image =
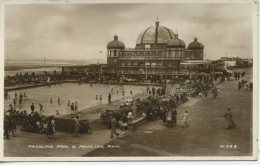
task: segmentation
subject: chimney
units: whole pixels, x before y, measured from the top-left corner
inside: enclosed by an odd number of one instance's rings
[[[114,37],[114,40],[118,40],[118,36],[116,34]]]

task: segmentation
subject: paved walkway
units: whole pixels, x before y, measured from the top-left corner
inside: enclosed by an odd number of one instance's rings
[[[237,81],[230,81],[218,86],[220,89],[219,95],[217,99],[213,99],[211,93],[208,99],[196,97],[187,102],[178,108],[178,126],[171,128],[165,127],[161,121],[157,120],[146,122],[142,125],[138,127],[136,131],[120,132],[120,137],[116,138],[111,141],[110,136],[110,131],[96,121],[96,125],[100,129],[94,129],[92,135],[85,134],[80,137],[73,137],[72,134],[59,132],[56,135],[56,140],[51,142],[47,141],[45,135],[41,134],[28,133],[24,132],[18,132],[18,137],[13,137],[9,140],[4,140],[4,156],[24,156],[28,157],[33,156],[71,156],[153,156],[229,156],[250,155],[252,148],[252,134],[251,130],[252,112],[252,93],[244,90],[237,91]],[[233,118],[237,125],[235,129],[225,130],[225,121],[223,115],[228,107],[231,107]],[[180,127],[184,110],[188,110],[190,115],[190,127],[186,128]],[[222,147],[227,145],[236,145],[237,149]],[[115,106],[121,103],[118,101],[110,106]],[[98,109],[93,108],[93,112],[97,112]]]
[[[209,98],[200,97],[196,97],[178,108],[178,117],[177,126],[172,128],[166,128],[160,120],[148,122],[139,127],[136,132],[129,132],[122,138],[112,140],[109,144],[114,145],[119,145],[120,149],[105,149],[103,150],[97,149],[85,155],[86,156],[250,156],[252,153],[252,101],[252,93],[244,89],[240,91],[237,90],[237,81],[233,80],[225,83],[218,86],[220,89],[219,95],[217,99],[213,99],[211,94],[209,94]],[[225,120],[223,116],[229,106],[232,112],[233,118],[237,125],[235,128],[229,130],[225,129]],[[189,120],[190,126],[187,128],[182,128],[181,126],[183,114],[185,110],[188,110],[190,116]],[[250,80],[251,76],[247,76],[247,79]]]

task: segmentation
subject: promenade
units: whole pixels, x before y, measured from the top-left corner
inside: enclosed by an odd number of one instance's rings
[[[118,138],[111,139],[109,130],[95,118],[98,117],[96,112],[102,112],[105,108],[112,109],[118,107],[124,100],[118,100],[109,105],[102,105],[83,110],[81,114],[81,118],[90,117],[92,122],[93,134],[83,134],[79,137],[73,137],[72,133],[57,132],[55,141],[47,141],[45,134],[30,133],[18,131],[18,136],[4,141],[4,156],[17,156],[26,157],[37,156],[64,157],[85,156],[89,157],[96,156],[230,156],[251,155],[252,147],[252,92],[244,89],[237,91],[237,80],[231,80],[217,86],[220,89],[218,98],[214,100],[210,92],[208,98],[198,96],[190,99],[189,101],[177,108],[178,115],[177,122],[177,126],[170,128],[166,127],[159,119],[152,121],[146,121],[134,131],[119,131],[120,135]],[[228,107],[231,108],[231,112],[234,120],[237,125],[234,129],[225,130],[225,120],[223,115]],[[184,110],[189,110],[189,121],[190,125],[187,129],[181,127]],[[93,111],[93,116],[84,113],[88,111]],[[247,73],[247,80],[251,79],[249,73]],[[226,145],[232,145],[232,148],[227,148]]]
[[[108,145],[119,145],[121,148],[109,149],[97,149],[85,155],[86,156],[248,156],[252,154],[252,92],[244,89],[238,91],[237,86],[238,80],[231,80],[217,86],[220,90],[219,95],[215,100],[210,92],[208,98],[202,97],[198,97],[193,98],[184,104],[177,108],[178,115],[177,126],[170,128],[168,128],[159,120],[148,122],[142,125],[134,132],[127,132],[124,137],[112,140]],[[237,126],[231,129],[225,129],[225,120],[223,115],[228,107],[231,108],[231,112],[234,120]],[[183,114],[185,110],[189,111],[189,120],[190,126],[187,128],[181,128]],[[250,81],[251,79],[251,72],[247,74],[246,79]]]

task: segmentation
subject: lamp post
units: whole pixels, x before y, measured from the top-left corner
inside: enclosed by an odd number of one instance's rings
[[[102,78],[102,51],[100,51],[100,69],[101,67],[100,72],[100,78]]]

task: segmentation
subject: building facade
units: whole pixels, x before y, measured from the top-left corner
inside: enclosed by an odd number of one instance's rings
[[[186,47],[185,42],[179,38],[178,34],[175,34],[173,31],[166,27],[159,25],[159,22],[156,22],[154,26],[147,27],[143,32],[141,32],[137,39],[135,48],[126,49],[124,43],[119,40],[118,36],[114,36],[114,40],[108,42],[107,47],[107,71],[113,74],[125,74],[132,75],[130,74],[147,75],[171,75],[182,74],[182,70],[186,73],[187,68],[183,67],[181,70],[181,63],[188,61],[203,61],[203,53],[204,47],[202,43],[198,42],[197,38]]]
[[[124,43],[120,41],[117,35],[114,36],[114,39],[107,44],[107,65],[72,66],[68,67],[63,67],[63,72],[70,73],[73,71],[75,73],[94,73],[97,75],[115,75],[119,76],[122,75],[130,77],[142,77],[144,78],[165,76],[186,75],[190,74],[191,72],[198,71],[199,68],[203,68],[208,67],[209,63],[204,61],[204,48],[203,44],[199,42],[197,38],[187,46],[183,40],[179,38],[178,34],[174,33],[171,29],[160,25],[158,21],[156,21],[154,26],[151,26],[143,30],[139,35],[137,39],[135,48],[126,48]]]

